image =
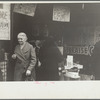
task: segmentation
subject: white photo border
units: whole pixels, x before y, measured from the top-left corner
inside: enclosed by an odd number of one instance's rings
[[[48,82],[45,81],[41,82],[0,82],[0,99],[100,99],[100,81],[58,81],[60,82],[56,81],[53,82],[53,81]],[[100,1],[0,1],[0,3],[100,3]]]

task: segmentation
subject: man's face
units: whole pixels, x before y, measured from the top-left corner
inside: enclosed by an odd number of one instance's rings
[[[40,40],[36,40],[35,42],[37,47],[38,45],[40,48],[41,42]]]
[[[18,36],[18,41],[20,45],[22,45],[26,42],[26,38],[23,36]]]

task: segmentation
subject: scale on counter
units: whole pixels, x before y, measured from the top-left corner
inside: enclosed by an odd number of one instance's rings
[[[75,79],[80,78],[79,73],[80,69],[84,68],[83,67],[83,65],[77,64],[73,62],[73,56],[72,55],[68,55],[66,59],[66,65],[64,66],[66,71],[65,76],[67,77],[74,78]]]

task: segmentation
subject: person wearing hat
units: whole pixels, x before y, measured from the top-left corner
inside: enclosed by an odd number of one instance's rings
[[[31,80],[29,81],[34,80],[35,80],[35,72],[34,68],[36,63],[36,57],[35,48],[33,48],[33,46],[29,43],[27,41],[27,37],[25,33],[24,32],[20,32],[17,37],[19,43],[15,48],[14,54],[12,56],[13,59],[16,59],[15,69],[14,74],[14,81],[23,81],[27,80],[25,81]]]

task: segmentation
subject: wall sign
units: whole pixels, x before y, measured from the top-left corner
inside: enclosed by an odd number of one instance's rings
[[[30,16],[34,16],[35,14],[36,4],[15,4],[14,7],[14,12],[26,15]]]
[[[66,22],[70,22],[70,9],[69,8],[65,6],[61,6],[55,5],[53,8],[53,20],[56,21]]]
[[[0,40],[10,40],[10,4],[1,4],[0,11]]]
[[[65,46],[64,49],[64,53],[67,54],[75,54],[86,55],[90,55],[91,56],[92,51],[94,48],[94,46]]]

